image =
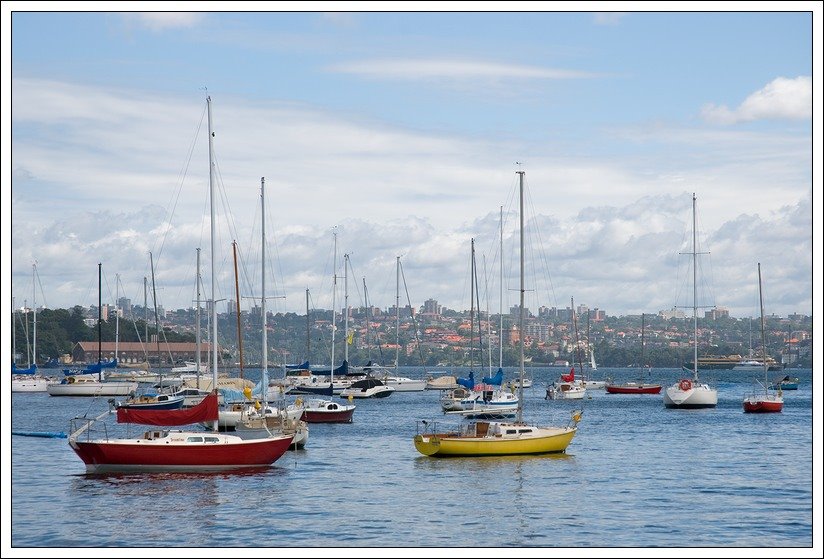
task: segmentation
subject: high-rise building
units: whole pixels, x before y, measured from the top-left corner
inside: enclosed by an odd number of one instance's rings
[[[424,308],[423,312],[428,315],[437,316],[441,314],[441,308],[437,301],[433,299],[429,299],[424,302]]]
[[[131,316],[132,312],[132,307],[131,298],[122,297],[117,300],[117,305],[121,312],[121,316]]]

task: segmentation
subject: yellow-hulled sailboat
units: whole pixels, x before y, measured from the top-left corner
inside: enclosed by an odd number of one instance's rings
[[[414,439],[415,448],[422,454],[429,456],[479,456],[544,454],[565,452],[577,431],[577,424],[581,418],[581,410],[573,411],[570,423],[562,427],[541,427],[525,424],[522,419],[524,397],[523,393],[524,373],[524,337],[520,336],[519,397],[516,422],[477,421],[469,424],[459,431],[438,433],[436,424],[422,421],[423,431],[415,435]],[[516,171],[520,179],[520,309],[519,328],[523,333],[524,319],[524,218],[523,207],[524,171]]]

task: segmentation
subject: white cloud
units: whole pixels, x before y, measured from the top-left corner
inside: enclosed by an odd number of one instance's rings
[[[598,74],[583,71],[558,69],[514,64],[508,64],[452,59],[375,59],[339,64],[329,68],[334,72],[354,74],[375,78],[411,80],[426,79],[460,80],[473,79],[507,79],[511,78],[532,79],[575,79],[596,77]]]
[[[127,14],[127,16],[141,25],[153,31],[163,31],[169,29],[194,27],[200,23],[204,17],[203,13],[189,12],[148,12]]]
[[[621,21],[628,13],[622,12],[598,12],[593,15],[594,21],[596,25],[609,25],[611,26],[618,25]]]
[[[732,124],[743,122],[766,119],[791,119],[796,120],[812,118],[812,79],[808,76],[800,76],[793,79],[781,77],[777,78],[758,91],[750,95],[737,108],[731,109],[724,105],[706,104],[702,109],[702,115],[705,120],[721,124]]]
[[[533,265],[542,244],[547,268],[528,305],[567,305],[569,299],[614,313],[651,312],[673,307],[675,259],[689,218],[690,192],[697,189],[704,231],[714,254],[717,304],[728,306],[736,317],[750,314],[749,302],[737,295],[753,262],[762,261],[782,291],[775,313],[811,311],[811,191],[809,139],[772,134],[659,127],[638,132],[610,131],[616,151],[561,159],[545,145],[524,146],[499,137],[481,138],[413,131],[293,105],[216,99],[213,107],[221,191],[218,214],[220,298],[234,298],[230,241],[237,239],[252,282],[261,275],[252,270],[260,252],[259,177],[266,176],[270,262],[278,272],[268,291],[288,298],[273,300],[272,309],[304,313],[306,287],[319,307],[331,306],[331,228],[338,225],[339,256],[349,251],[358,285],[366,276],[371,303],[384,308],[394,304],[394,257],[401,255],[413,305],[431,297],[450,308],[467,309],[469,237],[476,237],[480,263],[485,255],[492,293],[497,293],[498,207],[504,204],[507,215],[504,261],[508,269],[515,251],[513,192],[517,185],[512,153],[526,161],[529,215],[535,215],[543,238],[534,242]],[[55,81],[14,79],[14,137],[11,218],[27,227],[11,229],[12,281],[22,301],[34,259],[51,307],[96,303],[96,263],[103,262],[105,276],[120,273],[127,297],[142,302],[143,277],[149,275],[148,252],[153,251],[161,302],[166,309],[193,305],[196,247],[208,248],[208,197],[205,140],[192,139],[203,111],[202,102],[140,92],[79,86]],[[505,309],[515,303],[515,276],[508,270]],[[260,291],[242,284],[242,293]]]

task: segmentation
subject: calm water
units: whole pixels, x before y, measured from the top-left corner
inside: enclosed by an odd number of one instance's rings
[[[792,371],[802,381],[798,391],[786,391],[783,414],[744,415],[741,400],[753,387],[757,373],[707,372],[701,378],[715,383],[719,392],[718,408],[703,410],[667,410],[660,395],[611,395],[595,390],[586,401],[544,400],[545,386],[561,369],[535,369],[535,386],[526,390],[526,421],[541,424],[566,424],[573,408],[584,407],[583,421],[565,456],[437,459],[419,455],[412,444],[417,419],[443,419],[438,403],[439,391],[396,393],[385,399],[356,401],[355,422],[347,425],[311,425],[307,448],[286,454],[269,469],[233,474],[146,474],[88,475],[65,439],[11,436],[11,546],[52,548],[105,547],[610,547],[813,547],[813,394],[810,370]],[[68,419],[88,412],[92,416],[105,407],[105,401],[14,392],[12,396],[12,431],[68,431]],[[631,369],[600,369],[595,378],[634,379],[637,373]],[[666,385],[678,379],[678,370],[655,370],[651,379]],[[402,374],[418,378],[423,370],[409,367]]]

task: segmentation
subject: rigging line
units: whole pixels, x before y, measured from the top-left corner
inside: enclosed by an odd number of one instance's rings
[[[527,229],[537,241],[537,243],[530,243],[530,249],[532,253],[535,250],[533,244],[537,244],[539,254],[539,258],[533,259],[543,264],[544,275],[549,283],[549,292],[551,293],[554,306],[558,307],[557,297],[555,293],[554,286],[552,279],[551,269],[547,252],[544,248],[544,242],[538,220],[538,216],[531,193],[531,191],[526,183],[527,179],[525,179],[525,195],[527,199],[527,205],[531,212],[530,222],[533,225]],[[538,293],[540,289],[546,289],[542,286],[538,287],[536,279],[535,292],[535,300],[538,301]],[[536,272],[535,277],[539,277]]]
[[[488,343],[487,347],[488,359],[488,365],[489,375],[492,376],[492,360],[491,327],[491,321],[489,307],[489,301],[490,297],[489,292],[489,282],[486,267],[486,257],[482,253],[483,275],[485,291],[486,308],[487,338]],[[480,324],[479,329],[480,331]]]
[[[48,308],[48,304],[47,304],[45,296],[45,292],[42,286],[40,275],[36,267],[37,261],[34,261],[35,266],[35,270],[34,274],[37,284],[40,288],[41,298],[43,308]]]
[[[274,258],[267,258],[267,264],[269,268],[269,275],[273,280],[273,289],[279,287],[285,291],[285,284],[283,269],[281,264],[278,246],[278,239],[276,231],[271,231],[266,235],[267,243],[266,249],[268,254],[274,252]],[[266,223],[274,224],[273,213],[270,209],[268,196],[265,201],[266,205],[265,211]],[[278,298],[286,299],[285,293],[282,297],[276,297],[275,305],[279,305]],[[270,246],[274,246],[274,250],[270,250]],[[279,282],[274,279],[279,277]],[[274,307],[273,311],[278,310]]]
[[[707,294],[709,295],[708,300],[712,302],[712,306],[716,307],[716,299],[714,291],[714,282],[712,262],[712,255],[708,248],[705,252],[702,247],[702,242],[701,235],[696,232],[697,243],[698,245],[696,250],[707,256],[709,274],[704,274],[703,258],[701,264],[702,278]],[[696,204],[696,227],[698,232],[705,231],[702,219],[701,207]],[[705,238],[704,243],[708,242]],[[706,233],[703,235],[706,237]]]
[[[171,225],[188,172],[197,143],[197,139],[200,134],[208,107],[204,104],[200,119],[188,150],[188,155],[178,173],[178,185],[176,191],[174,191],[167,207],[171,206],[171,211],[168,212],[168,217],[157,253],[159,262],[163,253],[163,249],[167,238],[172,229]]]
[[[413,328],[415,336],[416,345],[418,349],[421,366],[425,366],[425,363],[422,351],[421,343],[418,337],[418,329],[415,314],[412,310],[411,300],[404,274],[402,262],[398,261],[405,292],[407,297],[407,302],[410,309],[410,312],[413,323]]]
[[[358,296],[358,301],[362,307],[365,305],[364,298],[361,294],[360,289],[355,281],[355,289]],[[351,263],[351,257],[352,253],[349,253],[350,258],[348,260],[348,270],[352,273],[352,277],[356,277],[355,271]]]

